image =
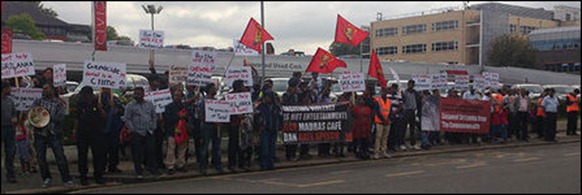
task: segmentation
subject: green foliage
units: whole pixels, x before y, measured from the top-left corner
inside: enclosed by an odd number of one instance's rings
[[[22,13],[22,14],[10,16],[7,20],[6,23],[6,27],[12,29],[15,34],[22,34],[30,36],[33,39],[37,40],[41,40],[45,37],[44,33],[39,30],[36,26],[35,22],[32,17],[28,14],[26,13]]]
[[[489,52],[489,65],[493,66],[502,67],[509,66],[513,67],[532,68],[538,68],[539,63],[537,59],[537,55],[536,51],[525,37],[514,35],[508,34],[497,37],[494,41],[493,47]]]
[[[351,45],[348,44],[338,43],[335,42],[330,45],[329,50],[334,56],[338,56],[351,54],[356,55],[360,55],[360,49],[359,47],[355,47]]]
[[[107,40],[119,40],[119,36],[115,28],[111,26],[107,26],[106,29],[107,36]]]
[[[40,1],[34,1],[34,4],[36,4],[37,8],[46,15],[50,17],[56,18],[58,16],[58,12],[57,14],[52,8],[45,8],[43,4],[42,5]]]

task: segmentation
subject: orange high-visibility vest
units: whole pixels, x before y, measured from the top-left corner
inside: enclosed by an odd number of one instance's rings
[[[567,97],[572,104],[566,107],[567,112],[575,112],[579,111],[579,106],[578,104],[579,100],[574,96],[570,94],[567,94]]]
[[[391,100],[387,98],[386,97],[386,101],[383,100],[382,97],[376,97],[375,100],[378,104],[380,109],[380,113],[385,120],[389,120],[388,117],[390,113],[391,105]],[[382,120],[377,116],[375,116],[375,122],[378,123],[382,123]]]
[[[539,104],[537,108],[536,115],[536,116],[541,117],[545,117],[545,114],[544,109],[542,104],[543,100],[543,98],[539,98]]]

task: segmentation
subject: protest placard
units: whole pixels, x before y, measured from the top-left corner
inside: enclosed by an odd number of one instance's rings
[[[340,87],[342,92],[354,92],[365,91],[365,77],[363,73],[349,73],[345,74],[341,74],[339,82],[340,82]]]
[[[491,113],[490,115],[491,104],[489,101],[457,99],[451,98],[441,98],[440,103],[440,130],[446,132],[455,132],[468,133],[485,134],[489,134],[490,119]]]
[[[163,113],[165,110],[165,106],[169,104],[173,101],[171,91],[168,89],[163,89],[165,90],[160,90],[148,92],[144,94],[144,100],[149,101],[151,101],[154,105],[156,109],[156,113]]]
[[[236,93],[226,94],[225,97],[226,101],[230,103],[230,107],[229,112],[231,114],[239,114],[252,113],[253,111],[253,103],[251,99],[251,93],[249,92],[245,92],[241,93]]]
[[[229,114],[230,107],[230,103],[226,101],[222,100],[219,100],[205,99],[205,122],[218,123],[226,123],[230,122],[230,112]]]
[[[252,49],[249,48],[242,44],[240,44],[239,40],[235,39],[233,41],[233,46],[235,53],[235,55],[240,56],[258,56],[259,54],[256,50]]]
[[[243,80],[245,86],[252,87],[253,85],[253,80],[251,67],[245,66],[238,66],[236,67],[232,66],[228,68],[225,75],[227,83],[228,86],[232,87],[232,83],[236,80]]]
[[[169,83],[172,84],[179,84],[183,82],[186,82],[186,80],[188,76],[188,67],[184,65],[172,65],[170,66],[169,75]]]
[[[62,86],[66,85],[67,76],[66,73],[66,64],[57,64],[53,66],[53,80],[54,86]]]
[[[445,73],[440,73],[436,74],[432,74],[431,77],[431,89],[443,89],[447,87],[447,74]]]
[[[34,75],[35,71],[33,59],[31,54],[27,52],[17,52],[19,53],[2,54],[1,64],[2,68],[2,78],[11,78],[25,76],[30,75]]]
[[[482,74],[485,80],[485,83],[486,87],[498,87],[499,83],[499,74],[497,73],[487,72],[483,72]]]
[[[415,82],[415,86],[414,88],[416,91],[429,90],[431,89],[432,81],[432,76],[427,74],[414,74],[413,73],[412,78]]]
[[[478,89],[483,90],[487,87],[485,79],[482,75],[474,75],[473,78],[473,85],[475,89]]]
[[[470,75],[455,75],[455,89],[458,90],[469,90]]]
[[[210,73],[214,70],[217,57],[217,55],[216,51],[193,50],[192,53],[191,65],[197,66],[200,67],[210,67]]]
[[[42,97],[43,88],[12,88],[11,91],[11,96],[9,96],[13,101],[15,103],[15,107],[17,111],[28,111],[31,107],[35,100],[43,98]]]
[[[126,63],[107,62],[85,61],[83,71],[83,78],[82,82],[89,86],[98,87],[112,88],[116,88],[125,87]]]
[[[164,32],[162,31],[142,30],[140,30],[139,39],[139,46],[142,48],[159,48],[163,47],[164,39]]]
[[[348,112],[348,103],[339,103],[335,104],[331,104],[296,106],[282,106],[283,114],[283,143],[321,143],[341,141],[340,134],[343,129],[347,129],[347,121],[349,117]]]

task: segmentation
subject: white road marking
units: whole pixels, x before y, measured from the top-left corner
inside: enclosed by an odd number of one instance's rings
[[[395,173],[384,175],[387,177],[392,177],[405,176],[409,175],[420,174],[426,172],[423,170],[419,170],[417,171],[413,171],[405,172]]]

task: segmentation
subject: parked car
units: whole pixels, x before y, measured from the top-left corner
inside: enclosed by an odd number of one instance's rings
[[[555,92],[555,94],[558,98],[560,101],[565,100],[567,94],[572,92],[573,90],[573,88],[572,87],[568,85],[563,85],[557,84],[555,85],[543,85],[544,89],[549,88],[554,88]]]
[[[272,89],[280,98],[286,91],[288,86],[288,82],[290,78],[271,78],[269,79],[273,81],[273,85]]]
[[[67,92],[70,92],[75,91],[75,90],[79,84],[78,82],[74,81],[66,81],[66,85],[65,87]]]
[[[511,87],[513,89],[517,88],[518,89],[524,89],[530,92],[529,97],[532,98],[536,98],[540,96],[544,89],[545,88],[541,86],[543,85],[535,84],[528,83],[526,84],[516,84]]]

